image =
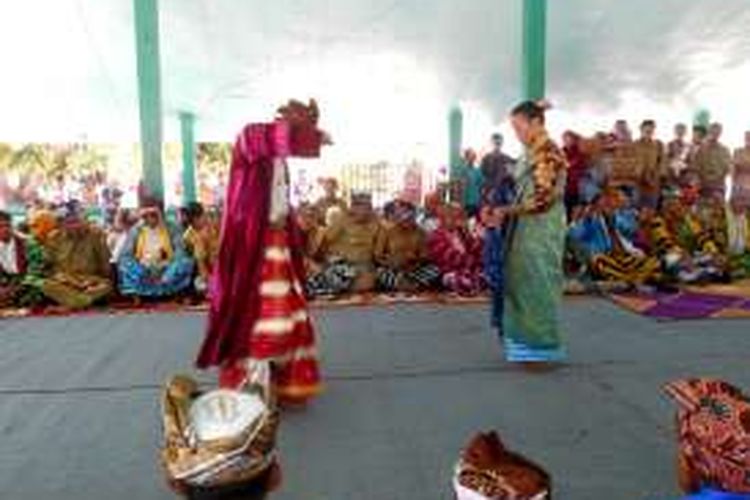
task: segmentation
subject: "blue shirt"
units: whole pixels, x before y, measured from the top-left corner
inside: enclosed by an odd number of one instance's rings
[[[480,169],[464,163],[455,168],[453,174],[454,178],[459,179],[463,182],[464,186],[463,199],[463,203],[464,207],[478,207],[481,199],[481,190],[483,182],[483,176]]]
[[[722,491],[709,488],[703,488],[701,491],[695,494],[686,496],[679,500],[750,500],[750,494],[731,493],[723,492]]]

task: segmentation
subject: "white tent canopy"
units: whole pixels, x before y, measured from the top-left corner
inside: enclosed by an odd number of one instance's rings
[[[521,0],[230,0],[160,0],[160,31],[165,140],[178,140],[177,112],[183,108],[197,113],[197,140],[231,140],[242,123],[269,117],[278,103],[290,97],[316,97],[321,103],[324,125],[335,136],[337,157],[371,159],[420,155],[429,161],[444,161],[447,135],[446,115],[452,104],[461,103],[465,111],[466,142],[480,145],[519,96]],[[725,122],[730,143],[739,141],[741,132],[750,126],[750,30],[750,0],[627,0],[549,0],[548,92],[558,111],[551,121],[556,132],[570,126],[587,132],[608,127],[620,115],[634,122],[647,117],[661,121],[663,136],[673,120],[689,121],[694,111],[705,106],[715,119]],[[0,6],[0,55],[6,66],[0,97],[0,142],[138,141],[138,112],[132,0],[25,0]]]

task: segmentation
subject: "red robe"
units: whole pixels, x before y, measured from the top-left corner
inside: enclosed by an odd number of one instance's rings
[[[211,303],[209,313],[207,334],[197,360],[197,367],[224,366],[245,359],[249,354],[248,336],[259,317],[261,304],[259,291],[264,249],[262,243],[269,225],[270,196],[273,177],[273,159],[278,156],[287,156],[288,152],[284,136],[286,132],[284,125],[278,122],[269,124],[250,124],[242,131],[233,150],[230,174],[223,216],[219,255],[211,286]],[[291,215],[287,220],[287,229],[291,242],[293,265],[299,276],[304,276],[301,235]]]

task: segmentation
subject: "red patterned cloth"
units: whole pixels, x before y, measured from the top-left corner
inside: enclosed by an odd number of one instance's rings
[[[714,379],[691,379],[672,382],[665,387],[665,391],[674,398],[679,407],[678,413],[679,445],[682,460],[688,468],[687,472],[694,487],[710,487],[734,493],[750,493],[750,400],[737,388],[723,381]]]
[[[253,326],[252,334],[247,336],[249,356],[254,359],[267,359],[272,361],[274,386],[280,399],[304,401],[320,392],[320,378],[314,332],[300,280],[293,265],[287,231],[283,229],[268,228],[264,240],[264,253],[259,291],[260,303],[259,316]],[[245,375],[243,363],[234,363],[222,367],[219,383],[224,387],[233,387],[244,382]]]
[[[473,295],[482,291],[485,283],[483,275],[482,250],[482,240],[470,234],[464,229],[449,230],[445,228],[439,228],[431,234],[428,243],[428,248],[430,259],[439,269],[443,277],[443,284],[448,290],[465,295]]]

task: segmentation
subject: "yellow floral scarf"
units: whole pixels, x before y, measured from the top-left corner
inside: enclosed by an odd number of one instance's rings
[[[174,252],[172,246],[169,232],[164,225],[160,225],[157,230],[161,248],[165,254],[165,260],[169,261],[173,258]],[[143,261],[146,256],[147,234],[148,234],[147,229],[145,226],[140,230],[136,240],[135,251],[135,256],[138,261]]]

